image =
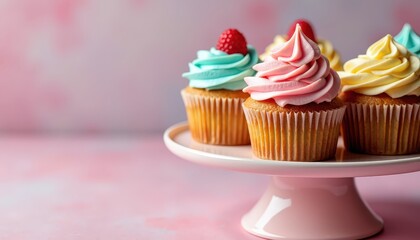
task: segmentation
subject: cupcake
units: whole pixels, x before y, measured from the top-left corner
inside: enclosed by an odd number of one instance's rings
[[[409,52],[406,48],[395,41],[391,35],[387,35],[367,48],[366,55],[360,55],[344,64],[344,72],[339,72],[342,82],[342,92],[339,97],[347,104],[347,110],[343,121],[342,130],[343,137],[346,148],[354,152],[381,155],[393,155],[418,153],[420,148],[420,61],[418,57]]]
[[[419,57],[420,57],[420,38],[412,28],[410,24],[406,23],[403,27],[400,33],[395,36],[395,40],[399,43],[406,47],[409,51]]]
[[[337,97],[340,87],[340,80],[338,74],[330,68],[327,58],[322,55],[317,44],[304,34],[299,24],[297,24],[294,33],[288,41],[279,45],[272,50],[270,55],[265,58],[264,62],[256,64],[253,68],[257,71],[256,76],[244,78],[248,86],[242,91],[250,93],[250,97],[244,102],[243,106],[250,133],[252,150],[255,156],[262,159],[289,161],[319,161],[333,158],[335,155],[340,125],[345,111],[345,106]]]
[[[314,31],[312,27],[308,21],[300,19],[294,22],[290,27],[287,35],[276,35],[272,44],[268,45],[263,54],[261,54],[260,59],[263,60],[270,55],[272,50],[277,46],[282,43],[286,42],[291,36],[294,32],[296,24],[300,25],[305,35],[313,41],[317,43],[321,51],[321,54],[325,56],[330,62],[330,66],[333,70],[338,71],[342,70],[342,65],[340,55],[333,47],[330,41],[324,39],[316,38]]]
[[[217,145],[245,145],[250,143],[249,135],[245,117],[242,108],[242,103],[250,95],[241,91],[245,86],[244,77],[255,75],[255,71],[251,67],[258,62],[258,56],[254,47],[247,45],[245,38],[237,29],[229,29],[221,34],[216,48],[212,48],[209,50],[201,50],[197,52],[197,58],[189,64],[189,72],[183,74],[182,76],[189,79],[189,86],[182,90],[181,93],[185,106],[192,138],[196,141],[201,143]]]

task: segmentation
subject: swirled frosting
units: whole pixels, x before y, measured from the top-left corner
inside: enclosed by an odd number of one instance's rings
[[[339,72],[342,82],[342,92],[351,91],[366,95],[378,95],[382,93],[386,93],[393,98],[398,98],[407,95],[413,95],[420,96],[420,61],[418,57],[410,53],[406,48],[395,41],[392,36],[388,34],[384,37],[370,46],[367,50],[366,55],[359,55],[357,58],[350,60],[344,64],[344,72]]]
[[[268,45],[265,49],[265,52],[260,55],[260,59],[263,61],[269,56],[271,55],[272,50],[281,44],[285,43],[287,40],[286,41],[286,36],[278,35],[276,35],[272,43]]]
[[[212,48],[209,50],[201,50],[197,52],[197,58],[191,63],[189,63],[189,72],[183,74],[182,76],[189,79],[189,86],[196,88],[204,88],[208,90],[224,89],[231,90],[241,90],[247,85],[244,81],[244,77],[255,75],[255,71],[251,67],[258,62],[258,56],[255,49],[252,46],[248,45],[248,54],[244,55],[238,53],[234,54],[228,54],[222,51]]]
[[[331,43],[331,42],[328,41],[323,39],[319,39],[318,38],[317,43],[320,48],[322,55],[323,55],[328,59],[330,63],[330,67],[336,71],[338,71],[342,70],[341,56],[340,55],[333,47]]]
[[[394,39],[399,43],[403,45],[411,52],[420,57],[420,36],[417,35],[412,28],[410,24],[406,23],[403,27],[400,33],[396,35]]]
[[[274,99],[278,105],[283,107],[288,104],[295,105],[304,105],[313,102],[319,103],[324,102],[329,102],[338,95],[340,84],[340,80],[336,72],[330,69],[328,60],[322,56],[318,45],[304,35],[299,25],[297,25],[294,33],[290,40],[281,44],[273,49],[270,55],[265,58],[264,62],[257,64],[253,67],[257,72],[256,77],[246,77],[245,80],[248,85],[243,91],[250,93],[252,99],[259,101],[263,100]]]
[[[330,41],[323,39],[317,39],[317,44],[321,51],[321,54],[325,56],[329,61],[330,63],[330,67],[336,71],[338,71],[342,70],[341,56],[340,55],[333,47],[332,43]],[[270,55],[272,50],[277,46],[282,43],[286,42],[286,36],[278,35],[277,35],[271,44],[267,46],[264,53],[260,55],[260,59],[263,60],[268,56]]]

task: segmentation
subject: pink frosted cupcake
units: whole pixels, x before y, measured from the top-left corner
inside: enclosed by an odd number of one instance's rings
[[[277,46],[265,60],[253,67],[257,72],[256,77],[246,77],[245,80],[248,85],[243,91],[250,93],[250,97],[244,102],[243,106],[250,134],[253,153],[259,158],[264,159],[290,161],[317,161],[329,159],[335,156],[340,125],[345,111],[345,106],[337,97],[340,87],[340,79],[336,72],[330,68],[328,59],[321,55],[318,45],[304,35],[299,24],[297,25],[294,33],[290,40]]]

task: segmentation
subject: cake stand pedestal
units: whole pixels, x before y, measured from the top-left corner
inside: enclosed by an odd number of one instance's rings
[[[370,209],[360,196],[354,181],[354,177],[386,175],[420,171],[420,154],[395,156],[381,156],[358,154],[348,152],[344,149],[341,138],[338,143],[336,158],[328,161],[318,162],[294,162],[261,160],[254,157],[250,146],[217,146],[198,143],[192,140],[187,123],[181,123],[168,128],[164,134],[164,141],[169,150],[180,157],[193,162],[209,166],[238,171],[271,175],[271,181],[266,191],[253,208],[243,216],[241,223],[245,230],[255,235],[270,239],[324,239],[359,239],[371,236],[381,231],[383,227],[383,220]]]

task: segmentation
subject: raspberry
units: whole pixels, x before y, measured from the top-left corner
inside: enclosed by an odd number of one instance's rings
[[[236,29],[226,29],[220,36],[217,45],[217,49],[229,54],[239,53],[243,55],[246,55],[248,51],[247,48],[247,43],[245,38],[241,32],[240,32]]]
[[[313,29],[309,22],[303,19],[299,19],[295,21],[290,27],[287,35],[288,39],[290,39],[295,31],[296,25],[299,24],[304,34],[313,41],[317,43]]]

